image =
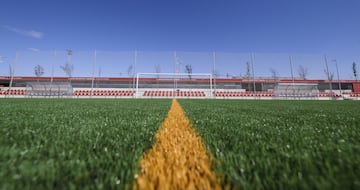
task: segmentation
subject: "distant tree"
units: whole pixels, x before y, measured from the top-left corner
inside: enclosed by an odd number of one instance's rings
[[[65,72],[66,76],[70,77],[68,78],[72,77],[73,69],[74,71],[74,66],[71,64],[67,63],[63,66],[60,66],[61,69]]]
[[[270,68],[271,78],[274,80],[278,80],[279,76],[278,77],[278,73],[274,68]]]
[[[325,69],[324,72],[327,77],[328,80],[331,81],[333,80],[334,74],[334,73]]]
[[[330,93],[332,93],[332,82],[334,74],[334,73],[329,70],[327,62],[327,58],[325,54],[324,56],[325,64],[325,68],[324,70],[325,74],[327,77],[329,85]]]
[[[331,81],[332,81],[334,77],[334,73],[332,72],[330,72],[329,75],[328,80]]]
[[[246,78],[249,79],[250,79],[251,75],[251,67],[250,62],[246,62]]]
[[[251,83],[249,82],[251,75],[251,66],[250,62],[246,62],[246,78],[248,81],[248,91],[249,91],[253,90],[251,88]]]
[[[100,78],[102,75],[102,69],[103,68],[99,67],[98,72],[98,77]]]
[[[191,79],[191,75],[193,71],[192,69],[192,65],[188,64],[186,65],[185,66],[185,70],[188,75],[189,79]]]
[[[9,63],[9,76],[11,77],[13,73],[12,67]]]
[[[102,73],[102,69],[103,68],[99,67],[98,72],[98,78],[101,78]],[[96,80],[96,88],[98,88],[99,84],[99,80]]]
[[[160,78],[161,68],[160,64],[157,64],[154,66],[157,79],[159,79]],[[159,88],[159,80],[156,80],[157,84],[157,88]]]
[[[71,63],[70,65],[72,54],[73,56],[73,51],[69,49],[66,50],[68,58],[66,64],[64,66],[60,66],[61,69],[65,72],[66,76],[69,76],[67,77],[71,78],[73,73],[74,67]]]
[[[158,64],[154,66],[156,75],[158,79],[160,78],[161,68],[160,64]]]
[[[308,69],[306,68],[301,65],[300,65],[298,69],[298,73],[300,78],[304,80],[306,80],[308,75]]]
[[[355,62],[353,62],[352,66],[353,74],[355,78],[356,82],[358,80],[357,67]]]
[[[127,70],[127,73],[129,77],[133,77],[134,75],[133,69],[133,65],[130,65]]]
[[[134,69],[133,65],[130,65],[127,70],[127,73],[129,77],[134,77],[135,73],[134,74]],[[130,79],[128,84],[129,88],[131,88],[131,83],[132,83]]]
[[[329,87],[331,94],[332,92],[332,83],[334,75],[334,73],[329,71],[330,70],[326,70],[326,68],[324,71],[326,75],[329,82]]]
[[[35,75],[38,79],[39,82],[39,78],[44,74],[44,70],[42,66],[40,65],[36,65],[34,68],[34,73]]]
[[[214,77],[214,78],[218,78],[220,75],[219,71],[215,69],[214,71],[213,69],[213,73],[212,73]]]
[[[274,87],[274,89],[277,84],[279,77],[278,73],[274,68],[270,68],[271,78],[273,79]]]

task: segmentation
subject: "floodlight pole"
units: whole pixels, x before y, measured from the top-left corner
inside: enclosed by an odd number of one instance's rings
[[[50,86],[50,94],[51,96],[52,88],[53,80],[54,70],[54,66],[56,63],[56,58],[57,54],[56,56],[56,50],[54,50],[53,55],[54,55],[53,60],[51,73]]]
[[[68,54],[67,59],[68,67],[70,67],[69,69],[71,70],[69,77],[68,75],[69,79],[70,80],[72,73],[72,71],[71,66],[70,68],[71,64],[70,66],[71,59],[71,55],[72,57],[73,51],[70,49],[65,50],[67,51],[67,56]]]
[[[70,49],[65,50],[67,51],[68,58],[67,56],[68,59],[69,60],[67,60],[70,65],[71,58],[73,51]]]
[[[139,95],[138,90],[139,84],[138,86],[139,82],[139,73],[137,73],[136,80],[136,95],[135,95],[137,99],[139,97],[138,93]]]
[[[174,65],[175,69],[174,84],[174,95],[177,88],[177,80],[179,76],[179,64],[181,64],[178,59],[176,52],[175,50],[174,55]]]
[[[90,97],[94,96],[93,95],[93,91],[95,76],[95,70],[97,57],[97,53],[95,49],[94,54],[93,68],[92,75],[92,79],[91,88]]]
[[[213,78],[211,73],[210,75],[210,82],[209,80],[210,86],[210,97],[215,97],[215,94],[211,93],[213,92],[212,80]]]
[[[251,56],[251,62],[252,68],[253,82],[253,91],[255,99],[256,99],[256,87],[254,69],[254,53],[252,53]]]
[[[330,93],[331,97],[333,95],[332,88],[332,81],[329,70],[327,62],[327,57],[328,56],[324,55],[325,65],[325,69],[329,83]],[[332,100],[332,97],[331,98]]]
[[[176,74],[176,61],[177,57],[176,59],[177,54],[176,56],[176,51],[174,51],[174,71]],[[175,96],[175,93],[176,89],[175,91],[176,87],[176,80],[174,76],[174,79],[173,84],[174,82],[173,89],[173,96]]]
[[[135,77],[137,77],[135,75],[136,71],[137,59],[138,53],[139,52],[135,51],[134,56],[134,60],[133,75],[133,83],[132,87],[133,91],[134,91],[136,79]]]
[[[290,54],[289,58],[291,71],[292,84],[293,96],[295,100],[295,89],[294,87],[295,83],[294,85],[295,81],[294,79],[293,68],[292,57]]]
[[[337,60],[335,59],[332,61],[335,62],[336,69],[337,71],[337,75],[339,88],[340,94],[342,94],[342,90],[341,86],[340,77],[338,76],[340,76],[338,67]]]
[[[9,90],[11,90],[13,82],[14,76],[15,67],[17,64],[18,59],[19,55],[19,53],[20,52],[16,51],[16,55],[15,59],[13,63],[13,65],[11,69],[11,78],[9,86]]]
[[[215,74],[216,68],[216,54],[217,53],[213,52],[213,76]],[[214,95],[216,92],[216,76],[213,77],[214,83]]]

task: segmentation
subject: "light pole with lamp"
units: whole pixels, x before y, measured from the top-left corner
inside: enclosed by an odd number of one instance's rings
[[[72,76],[72,72],[71,63],[70,64],[71,60],[71,57],[73,53],[74,52],[70,49],[67,49],[66,51],[68,56],[67,57],[67,66],[68,72],[67,70],[69,79],[69,81]]]
[[[339,71],[337,61],[336,59],[335,59],[331,61],[335,62],[335,64],[337,72],[338,83],[340,92],[340,96],[342,94],[341,81],[340,83]]]

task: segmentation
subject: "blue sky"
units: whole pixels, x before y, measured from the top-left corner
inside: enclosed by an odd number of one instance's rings
[[[178,51],[187,52],[218,52],[272,54],[302,54],[321,57],[326,53],[330,60],[336,59],[343,73],[342,78],[351,79],[351,64],[354,60],[360,65],[360,0],[222,0],[85,0],[1,0],[0,7],[0,56],[5,56],[5,65],[14,60],[16,50],[25,51],[38,50],[42,52],[70,49],[76,51],[91,51],[95,50],[117,52],[123,51],[168,52]],[[270,61],[268,65],[264,64],[267,70],[271,67],[280,68],[284,65],[276,65],[275,61]],[[313,77],[322,77],[323,73],[322,69],[313,72]],[[8,73],[7,68],[3,64],[0,71],[0,75]],[[319,68],[323,66],[319,62]],[[309,63],[308,67],[314,65]],[[18,70],[23,66],[19,65]],[[83,74],[78,70],[79,75]],[[240,71],[236,73],[245,73]]]

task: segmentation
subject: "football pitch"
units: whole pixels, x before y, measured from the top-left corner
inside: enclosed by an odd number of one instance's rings
[[[199,137],[203,140],[204,145],[211,156],[212,169],[222,177],[223,187],[230,187],[236,189],[360,189],[360,103],[356,101],[273,101],[241,100],[199,100],[179,99],[178,101]],[[0,99],[0,189],[131,189],[135,179],[140,170],[139,163],[143,156],[154,144],[157,131],[166,117],[171,105],[171,99],[17,99]]]

